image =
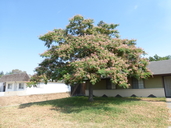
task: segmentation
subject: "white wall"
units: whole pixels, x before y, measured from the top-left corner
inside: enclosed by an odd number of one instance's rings
[[[0,94],[0,96],[7,96],[22,95],[26,95],[37,94],[41,94],[54,93],[69,92],[70,92],[71,88],[70,90],[70,86],[65,85],[67,84],[61,83],[49,83],[47,84],[41,83],[37,85],[39,86],[35,87],[30,87],[32,88],[27,87],[23,90],[17,89],[17,91],[14,91],[14,82],[13,84],[13,88],[11,89],[7,89],[5,93]]]
[[[49,83],[47,84],[41,83],[37,85],[37,89],[36,87],[30,87],[32,88],[27,87],[26,89],[26,93],[29,94],[38,94],[53,93],[68,92],[70,92],[71,88],[70,90],[70,86],[65,85],[67,84],[61,83]]]
[[[3,84],[4,83],[0,82],[0,92],[3,92]]]
[[[24,91],[26,88],[26,83],[22,81],[14,81],[16,82],[13,81],[11,82],[6,82],[6,88],[5,92],[16,91]],[[24,89],[19,89],[19,83],[23,83],[24,85]],[[8,89],[8,84],[12,84],[12,89]]]
[[[0,96],[4,96],[5,94],[5,92],[0,92]]]
[[[12,82],[8,82],[10,83],[6,83],[6,87],[5,92],[12,91],[14,91],[14,83]],[[8,89],[8,84],[12,84],[12,88],[10,89]]]
[[[95,90],[93,91],[93,95],[98,96],[100,97],[104,95],[104,94],[111,97],[115,97],[118,94],[123,97],[129,97],[134,94],[135,95],[139,97],[147,97],[152,94],[157,97],[165,97],[165,95],[164,88],[152,88],[148,89],[124,89],[108,90]],[[87,97],[89,93],[87,89],[86,91],[86,95]]]

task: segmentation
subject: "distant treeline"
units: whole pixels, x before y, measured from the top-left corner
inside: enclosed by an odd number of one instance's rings
[[[156,61],[167,60],[171,59],[171,55],[168,55],[163,57],[159,56],[156,54],[152,57],[151,56],[147,59],[149,59],[149,61]]]

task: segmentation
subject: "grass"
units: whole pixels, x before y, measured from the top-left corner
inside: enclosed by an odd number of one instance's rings
[[[3,128],[59,128],[57,127],[64,128],[81,128],[79,127],[86,128],[135,128],[133,127],[140,128],[164,128],[169,126],[168,120],[169,118],[168,110],[165,103],[165,98],[112,98],[95,97],[95,102],[88,102],[87,97],[70,97],[68,98],[60,99],[42,102],[36,103],[25,104],[18,106],[4,107],[0,108],[0,127]]]

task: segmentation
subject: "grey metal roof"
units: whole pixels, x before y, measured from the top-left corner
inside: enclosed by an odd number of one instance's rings
[[[157,75],[166,74],[171,74],[171,59],[169,60],[155,61],[150,62],[148,66],[147,66],[149,70],[150,68],[150,72],[151,71],[153,75]]]
[[[15,74],[5,75],[0,78],[0,82],[4,82],[17,81],[29,81],[29,75],[28,77],[27,73],[18,73],[20,74]]]

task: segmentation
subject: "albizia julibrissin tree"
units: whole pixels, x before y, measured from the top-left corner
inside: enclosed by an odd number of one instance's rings
[[[93,91],[92,86],[101,80],[102,77],[110,78],[113,83],[126,88],[129,86],[128,81],[128,77],[142,78],[146,78],[151,74],[146,67],[148,63],[147,59],[142,58],[142,54],[146,54],[142,49],[135,46],[135,40],[119,39],[118,32],[115,28],[119,25],[115,24],[107,24],[102,21],[101,20],[97,26],[93,25],[93,19],[84,19],[81,15],[76,15],[68,22],[70,22],[66,29],[55,29],[40,37],[41,41],[45,41],[45,45],[49,49],[40,55],[45,58],[43,62],[40,63],[36,70],[38,76],[44,76],[44,81],[53,80],[63,80],[67,84],[73,85],[81,83],[86,80],[90,81],[89,90],[89,100],[92,101],[93,99]]]

